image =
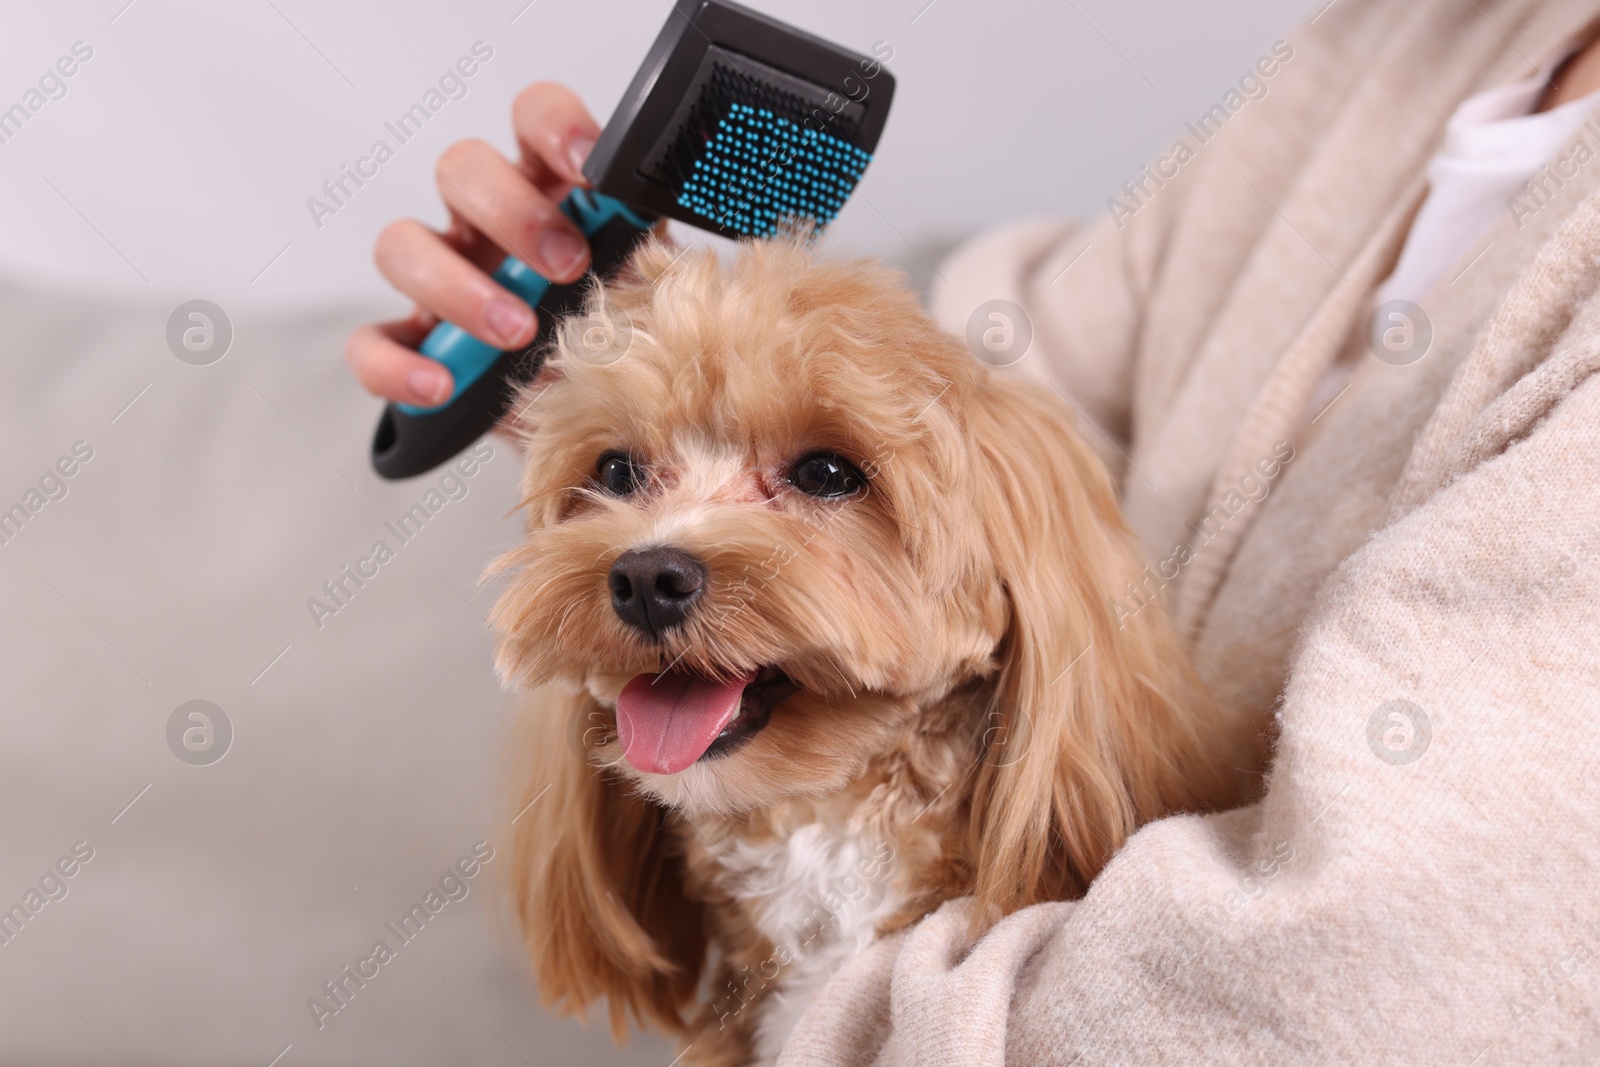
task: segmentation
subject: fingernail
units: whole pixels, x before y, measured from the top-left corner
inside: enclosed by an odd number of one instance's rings
[[[509,297],[495,296],[489,302],[484,313],[485,321],[502,343],[508,346],[520,343],[533,328],[533,314],[526,304]]]
[[[567,278],[576,272],[586,254],[586,245],[580,237],[564,229],[552,228],[544,232],[538,239],[537,248],[546,268],[546,273],[557,278]]]
[[[595,143],[595,138],[580,134],[569,140],[566,151],[572,177],[576,179],[582,177],[582,168]]]
[[[439,368],[423,366],[412,369],[408,375],[407,383],[414,396],[429,406],[440,404],[449,397],[451,382],[446,372]]]

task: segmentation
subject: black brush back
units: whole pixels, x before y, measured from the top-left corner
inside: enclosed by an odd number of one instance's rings
[[[766,236],[788,217],[825,228],[853,190],[876,149],[894,92],[894,80],[879,59],[846,50],[725,0],[680,0],[591,154],[584,172],[598,191],[641,209],[730,236]]]

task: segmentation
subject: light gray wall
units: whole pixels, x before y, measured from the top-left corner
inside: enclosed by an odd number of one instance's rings
[[[509,150],[508,101],[519,87],[542,78],[573,84],[603,122],[663,20],[666,0],[470,0],[448,3],[325,3],[309,0],[215,4],[103,0],[88,5],[12,5],[0,43],[0,106],[8,106],[75,40],[87,41],[95,55],[0,154],[0,271],[167,298],[204,296],[231,308],[382,294],[370,261],[372,239],[385,220],[409,214],[440,222],[431,169],[440,150],[459,137],[481,137]],[[1222,3],[1007,0],[763,0],[761,10],[863,51],[879,40],[893,47],[899,94],[877,161],[834,231],[841,245],[876,253],[919,272],[954,240],[988,224],[1026,214],[1099,212],[1110,192],[1213,102],[1285,31],[1324,0],[1234,0]],[[355,157],[459,55],[480,38],[496,50],[463,99],[447,106],[338,214],[316,229],[304,201]]]

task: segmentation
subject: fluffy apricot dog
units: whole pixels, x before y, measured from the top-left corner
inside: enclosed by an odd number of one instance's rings
[[[1115,601],[1140,568],[1103,466],[1074,430],[1071,410],[1032,386],[987,367],[931,322],[900,276],[868,262],[826,260],[799,239],[744,244],[732,262],[652,241],[565,326],[518,419],[526,447],[526,540],[498,563],[511,576],[494,612],[502,676],[531,695],[512,758],[519,783],[509,806],[518,912],[544,997],[572,1011],[604,998],[619,1036],[631,1017],[677,1036],[694,1064],[770,1062],[817,990],[849,956],[954,897],[974,896],[984,922],[1037,902],[1077,896],[1138,824],[1172,811],[1215,809],[1237,801],[1243,740],[1220,720],[1158,608],[1119,618]]]

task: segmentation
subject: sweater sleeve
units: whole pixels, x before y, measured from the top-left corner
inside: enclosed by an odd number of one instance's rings
[[[1133,216],[1080,223],[1057,219],[1030,219],[1000,227],[964,243],[941,266],[930,294],[931,311],[943,327],[968,340],[980,357],[1053,388],[1078,410],[1084,435],[1119,479],[1125,466],[1131,423],[1133,372],[1139,334],[1171,215],[1183,195],[1176,184]],[[991,355],[982,351],[984,332],[993,326],[1010,327],[1013,347]],[[990,318],[997,313],[1009,319],[1016,314],[997,301],[1023,310],[1016,323]]]
[[[1370,538],[1332,577],[1304,625],[1281,706],[1275,769],[1262,802],[1224,815],[1171,817],[1143,827],[1114,858],[1081,901],[1043,905],[1014,914],[970,946],[962,937],[965,901],[952,902],[909,931],[881,942],[838,975],[802,1021],[780,1061],[788,1067],[842,1064],[1344,1063],[1593,1063],[1600,1026],[1600,872],[1595,813],[1600,805],[1600,508],[1600,379],[1581,379],[1503,451],[1482,460]]]

